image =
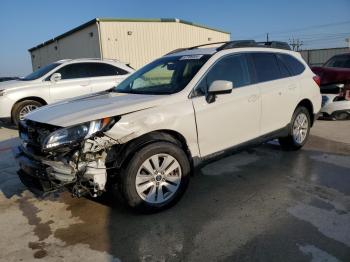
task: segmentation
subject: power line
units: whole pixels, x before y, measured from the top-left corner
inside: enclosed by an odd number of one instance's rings
[[[311,33],[301,33],[303,34],[296,33],[291,35],[297,35],[299,37],[314,37],[330,35],[330,36],[335,35],[350,35],[350,32],[331,32],[313,33],[309,32]],[[292,34],[280,34],[278,35],[274,35],[274,37],[288,37]]]
[[[270,33],[272,33],[276,35],[281,34],[291,33],[293,32],[304,31],[317,28],[331,27],[333,26],[345,24],[350,24],[350,20],[346,21],[338,22],[334,23],[322,24],[316,25],[300,28],[293,29],[285,31],[270,31]],[[251,37],[254,38],[260,37],[266,35],[264,34],[261,34]]]
[[[347,38],[347,36],[350,36],[350,34],[334,34],[330,35],[324,35],[309,37],[299,37],[298,35],[298,39],[301,39],[306,42],[309,41],[318,41],[332,39],[336,39]],[[278,40],[286,40],[290,39],[290,38],[284,37],[282,38],[278,38]],[[294,35],[292,38],[295,38]]]

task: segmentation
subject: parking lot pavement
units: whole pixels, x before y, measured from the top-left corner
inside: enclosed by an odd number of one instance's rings
[[[46,261],[350,261],[350,147],[349,138],[350,122],[333,122],[326,121],[316,123],[309,141],[303,149],[297,152],[283,152],[276,143],[270,143],[251,150],[230,156],[206,166],[194,176],[184,197],[176,206],[164,212],[151,215],[135,215],[110,198],[98,200],[71,198],[68,193],[57,194],[44,199],[35,198],[20,182],[15,173],[17,168],[11,155],[10,147],[17,143],[16,131],[3,126],[0,127],[0,250],[0,261],[29,261],[42,258]]]

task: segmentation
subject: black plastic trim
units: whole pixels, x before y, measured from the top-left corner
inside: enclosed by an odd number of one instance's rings
[[[248,141],[223,150],[222,151],[216,152],[204,157],[196,159],[194,162],[195,168],[200,168],[204,166],[205,165],[217,160],[229,155],[239,152],[249,148],[258,146],[264,143],[269,141],[280,137],[284,137],[288,136],[290,127],[290,123],[288,125],[276,131],[269,133]]]

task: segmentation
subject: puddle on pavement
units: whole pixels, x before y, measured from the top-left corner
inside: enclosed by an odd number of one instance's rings
[[[339,193],[349,194],[343,183],[337,181],[346,178],[349,168],[346,159],[350,153],[350,146],[332,142],[333,147],[328,142],[312,136],[310,142],[303,150],[296,152],[282,152],[277,144],[264,145],[253,150],[228,157],[204,167],[192,180],[189,189],[182,200],[177,205],[162,213],[151,215],[135,215],[110,198],[105,200],[75,199],[71,198],[69,193],[60,194],[60,198],[53,200],[39,200],[22,197],[18,202],[23,214],[28,220],[28,224],[34,225],[34,232],[39,241],[28,243],[38,258],[48,256],[50,245],[48,240],[56,239],[62,242],[65,248],[85,245],[90,249],[108,253],[123,260],[156,260],[172,259],[184,260],[198,256],[212,258],[208,246],[216,246],[219,253],[228,257],[246,243],[253,241],[255,237],[275,227],[271,220],[291,216],[310,223],[317,229],[314,235],[323,234],[348,245],[346,236],[334,236],[321,226],[325,221],[313,221],[314,216],[331,216],[334,221],[349,226],[348,215],[347,199],[343,196],[342,208],[338,207]],[[296,199],[302,201],[315,191],[314,185],[326,190],[335,203],[322,202],[323,198],[309,202],[307,209],[312,213],[305,213],[305,206],[296,206]],[[326,179],[333,172],[337,172],[331,179]],[[335,231],[347,230],[340,226]],[[333,191],[329,193],[326,189],[330,187]],[[332,207],[343,212],[337,212]]]

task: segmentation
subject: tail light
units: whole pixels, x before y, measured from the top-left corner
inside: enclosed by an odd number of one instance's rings
[[[313,77],[313,79],[316,83],[319,87],[321,83],[321,79],[320,76],[316,75]]]

